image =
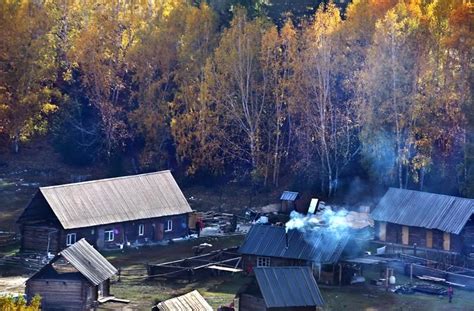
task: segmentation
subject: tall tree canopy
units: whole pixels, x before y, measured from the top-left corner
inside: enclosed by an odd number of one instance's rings
[[[156,1],[47,1],[6,0],[0,2],[0,142],[7,142],[14,152],[35,135],[47,134],[67,162],[84,165],[99,161],[109,165],[130,160],[134,171],[173,168],[186,175],[212,174],[244,179],[272,187],[304,181],[314,191],[331,196],[357,175],[385,185],[442,191],[454,194],[474,195],[474,105],[472,100],[473,60],[472,5],[460,0],[354,0],[346,7],[340,3],[300,0],[291,9],[286,1],[194,1],[178,0]]]

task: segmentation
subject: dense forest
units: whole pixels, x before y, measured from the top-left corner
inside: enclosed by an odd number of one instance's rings
[[[287,1],[186,1],[182,0],[128,1],[98,1],[0,0],[0,152],[15,155],[36,136],[45,135],[67,163],[80,166],[96,163],[112,166],[127,159],[138,173],[172,167],[179,175],[200,177],[225,176],[272,188],[287,181],[305,183],[330,197],[356,175],[375,184],[474,196],[474,106],[472,98],[473,68],[473,6],[461,0],[355,0],[351,2]]]

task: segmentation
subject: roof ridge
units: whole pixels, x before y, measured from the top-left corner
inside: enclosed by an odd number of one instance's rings
[[[153,172],[139,174],[114,177],[104,178],[78,182],[69,183],[56,185],[41,187],[38,188],[41,190],[46,190],[56,188],[60,188],[79,185],[87,184],[91,183],[108,182],[106,181],[125,179],[143,176],[152,175],[163,174],[168,172],[172,172],[169,170],[163,170],[159,171]]]
[[[432,192],[423,191],[411,189],[405,189],[393,187],[389,187],[389,189],[392,189],[398,191],[408,191],[417,193],[422,194],[427,194],[440,196],[449,197],[456,199],[469,200],[474,200],[474,198],[470,198],[457,196],[445,194],[436,193]]]

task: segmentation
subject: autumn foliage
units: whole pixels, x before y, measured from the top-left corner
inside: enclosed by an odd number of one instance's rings
[[[205,1],[190,2],[182,0],[154,1],[4,1],[0,5],[0,134],[8,140],[15,152],[34,135],[49,133],[56,148],[64,154],[66,161],[84,164],[96,161],[110,163],[113,159],[129,157],[140,171],[172,167],[187,175],[206,173],[251,178],[255,183],[278,186],[282,176],[292,176],[309,182],[328,195],[335,194],[343,179],[350,179],[356,172],[388,185],[422,189],[427,185],[436,185],[442,180],[453,184],[453,188],[445,191],[473,194],[474,187],[472,73],[473,53],[472,6],[460,0],[401,1],[389,0],[354,0],[343,10],[331,2],[320,5],[312,16],[285,14],[273,19],[266,16],[263,3],[249,7],[208,5]]]

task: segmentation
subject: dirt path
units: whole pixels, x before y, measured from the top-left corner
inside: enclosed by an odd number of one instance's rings
[[[20,292],[24,292],[25,284],[25,283],[27,279],[26,277],[16,276],[13,276],[9,277],[0,277],[0,292],[10,292],[15,293]]]

